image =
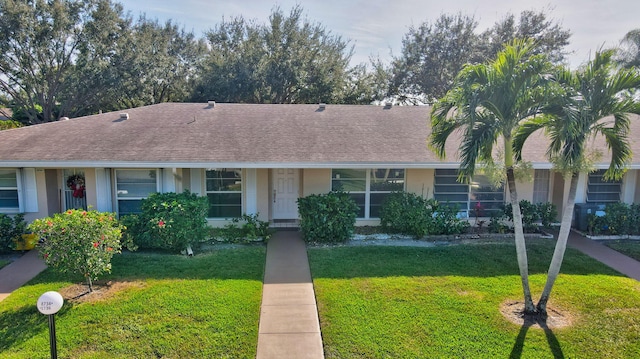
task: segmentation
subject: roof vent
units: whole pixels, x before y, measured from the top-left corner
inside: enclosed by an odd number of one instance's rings
[[[211,100],[210,100],[206,103],[208,103],[208,106],[212,108],[215,107],[215,103],[216,105],[215,101]]]
[[[123,120],[128,120],[130,118],[128,113],[121,113],[119,116],[120,119]]]
[[[58,120],[61,121],[66,121],[70,119],[67,117],[62,117]]]
[[[393,103],[391,102],[386,102],[384,106],[384,109],[391,109],[393,105]]]
[[[325,110],[326,106],[326,104],[324,103],[319,103],[319,108],[317,108],[321,111]]]

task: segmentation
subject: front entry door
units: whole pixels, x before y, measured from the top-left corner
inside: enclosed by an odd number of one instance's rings
[[[272,193],[273,215],[273,219],[298,219],[298,214],[297,201],[299,193],[299,171],[296,169],[273,169],[273,188]]]

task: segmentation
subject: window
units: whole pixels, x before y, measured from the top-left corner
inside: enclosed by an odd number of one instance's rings
[[[481,209],[477,215],[483,217],[489,217],[494,212],[500,209],[504,203],[504,186],[495,187],[485,175],[475,175],[470,184],[457,182],[458,174],[458,169],[436,169],[434,181],[434,198],[441,203],[458,207],[460,216],[465,217],[472,217],[476,216],[476,209],[478,205]]]
[[[18,183],[18,179],[16,170],[0,170],[0,212],[5,211],[19,211]]]
[[[549,202],[549,186],[550,170],[536,169],[534,172],[534,180],[533,197],[532,199],[534,204],[541,203],[545,203]]]
[[[206,181],[206,192],[209,202],[209,207],[208,218],[229,218],[240,217],[242,214],[242,173],[241,169],[210,169],[206,171],[205,179]]]
[[[620,202],[620,197],[622,184],[622,180],[612,181],[605,181],[603,177],[606,170],[597,170],[597,171],[589,173],[588,177],[587,192],[587,203],[593,203],[602,204]]]
[[[137,213],[141,213],[141,200],[158,191],[157,172],[155,169],[147,170],[136,170],[122,169],[116,171],[116,197],[118,205],[118,212],[120,216]]]
[[[434,188],[434,199],[441,203],[458,207],[460,214],[464,217],[468,217],[469,191],[469,185],[465,183],[461,183],[457,181],[458,175],[458,169],[435,169]]]
[[[405,169],[332,169],[332,190],[348,192],[351,198],[355,201],[359,208],[357,215],[358,218],[379,218],[380,214],[380,210],[386,198],[391,192],[404,190],[405,186]]]
[[[504,204],[504,186],[502,185],[496,188],[491,182],[487,176],[481,175],[476,175],[472,178],[470,189],[469,216],[472,217],[478,216],[483,217],[489,217],[494,213],[500,210]],[[481,208],[480,213],[476,213],[477,205]]]

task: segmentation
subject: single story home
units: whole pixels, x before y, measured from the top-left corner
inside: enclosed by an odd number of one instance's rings
[[[209,224],[218,226],[243,213],[256,213],[276,226],[297,222],[298,216],[296,200],[301,197],[336,190],[348,191],[359,205],[357,225],[377,224],[381,203],[391,191],[404,190],[458,205],[462,216],[474,217],[479,202],[481,209],[479,216],[485,216],[507,200],[504,188],[493,188],[485,176],[477,175],[470,185],[456,182],[459,139],[451,138],[447,147],[448,159],[440,160],[428,147],[430,108],[425,106],[405,106],[246,104],[210,103],[165,103],[20,128],[0,131],[0,213],[26,213],[27,221],[73,208],[92,208],[124,215],[138,211],[142,199],[154,192],[181,192],[185,190],[209,197]],[[530,179],[517,184],[520,198],[535,202],[552,202],[561,210],[568,196],[568,184],[560,174],[554,172],[545,155],[547,143],[542,134],[531,138],[526,146],[524,157],[532,166]],[[640,202],[640,157],[635,156],[623,181],[602,182],[602,170],[580,177],[577,203]],[[640,153],[640,118],[634,116],[632,123],[632,145],[634,153]],[[603,161],[596,166],[603,169],[607,167],[607,151],[603,142],[595,141],[592,148],[602,148]]]

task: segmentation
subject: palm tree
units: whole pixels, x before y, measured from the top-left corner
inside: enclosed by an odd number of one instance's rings
[[[461,160],[459,181],[468,181],[473,176],[477,163],[494,163],[494,148],[501,138],[503,142],[504,164],[510,200],[513,210],[513,216],[517,257],[524,295],[524,312],[528,314],[536,313],[536,309],[533,303],[528,280],[528,262],[523,230],[521,212],[516,189],[514,167],[517,162],[513,150],[513,139],[522,121],[538,114],[545,95],[546,71],[550,69],[550,64],[544,55],[532,55],[532,41],[516,40],[509,44],[489,63],[465,66],[458,75],[452,89],[434,105],[431,115],[432,134],[430,140],[431,146],[439,157],[445,158],[445,144],[450,135],[459,130],[463,136],[459,154]]]
[[[517,160],[521,158],[522,150],[526,138],[543,127],[551,141],[547,153],[557,170],[570,176],[569,198],[564,208],[557,242],[549,269],[545,286],[537,307],[539,314],[546,316],[546,307],[555,281],[559,273],[563,259],[570,230],[574,207],[579,173],[589,169],[588,148],[589,139],[599,136],[603,137],[611,153],[611,162],[605,174],[605,179],[621,179],[625,170],[625,165],[632,155],[628,140],[630,113],[640,114],[640,103],[633,98],[633,92],[640,84],[640,74],[631,69],[615,69],[613,60],[614,50],[597,52],[593,60],[584,67],[574,72],[561,68],[556,76],[558,86],[555,100],[544,109],[545,115],[532,119],[521,126],[514,142]]]

